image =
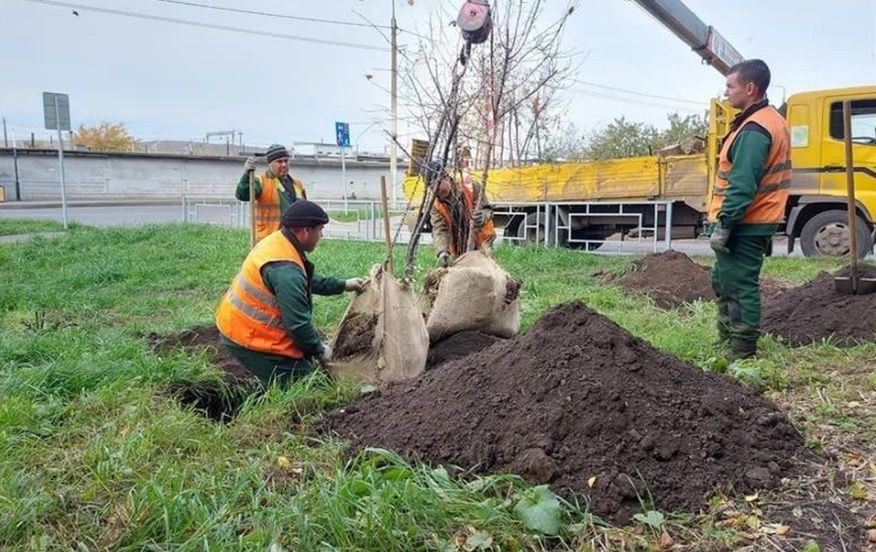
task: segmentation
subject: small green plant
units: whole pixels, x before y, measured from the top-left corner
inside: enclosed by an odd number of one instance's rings
[[[655,510],[649,510],[643,514],[639,513],[633,516],[635,520],[647,528],[656,532],[662,530],[665,520],[664,514],[662,512]]]
[[[558,497],[551,491],[547,485],[541,485],[529,490],[522,491],[514,509],[526,528],[547,535],[557,535],[560,530],[563,510]]]

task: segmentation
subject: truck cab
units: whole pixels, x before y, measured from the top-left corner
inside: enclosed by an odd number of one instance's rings
[[[869,86],[808,92],[792,95],[783,109],[789,125],[791,140],[793,178],[784,232],[789,236],[789,249],[793,249],[795,239],[799,239],[801,249],[805,255],[843,255],[849,253],[848,218],[846,196],[845,163],[842,106],[844,100],[850,100],[852,109],[852,143],[858,222],[857,226],[859,256],[873,249],[876,208],[876,87]]]

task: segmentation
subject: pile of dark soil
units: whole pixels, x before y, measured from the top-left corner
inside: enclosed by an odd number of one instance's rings
[[[650,495],[659,510],[698,510],[712,491],[730,485],[740,492],[769,487],[792,470],[792,457],[800,451],[804,440],[776,405],[728,376],[704,372],[640,340],[579,302],[553,308],[524,334],[428,372],[416,380],[401,383],[328,413],[320,424],[321,431],[333,431],[352,440],[355,447],[379,446],[431,463],[452,464],[479,473],[516,472],[535,484],[548,483],[563,495],[584,497],[595,514],[624,524]]]
[[[163,336],[153,333],[148,335],[148,340],[153,351],[160,356],[181,350],[195,354],[200,353],[206,349],[210,355],[213,364],[222,372],[223,382],[192,382],[186,381],[172,382],[161,388],[160,393],[174,397],[181,405],[193,408],[213,420],[227,422],[233,418],[247,397],[260,390],[259,381],[228,352],[221,341],[221,334],[215,326],[205,326],[189,329],[175,335]]]
[[[683,253],[670,250],[662,253],[652,254],[633,262],[620,281],[623,286],[632,291],[649,295],[662,308],[672,308],[699,300],[713,301],[715,297],[711,286],[710,269],[695,262]]]
[[[337,360],[341,360],[367,352],[372,348],[377,321],[377,317],[371,314],[359,313],[352,313],[343,320],[338,330],[338,335],[332,357]]]
[[[847,268],[832,274],[823,272],[806,284],[786,291],[766,300],[763,309],[763,331],[781,338],[791,345],[800,346],[828,339],[840,345],[853,345],[859,341],[876,341],[876,294],[864,295],[841,295],[835,291],[834,277],[850,274]],[[876,278],[876,267],[864,266],[863,276]]]
[[[429,370],[440,366],[448,362],[462,358],[474,353],[479,352],[491,346],[498,341],[503,341],[505,339],[475,331],[463,331],[431,345],[428,353],[425,370]]]

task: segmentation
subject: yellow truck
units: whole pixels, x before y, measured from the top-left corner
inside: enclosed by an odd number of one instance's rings
[[[486,191],[497,212],[497,223],[504,228],[504,236],[530,242],[593,248],[610,236],[655,233],[660,240],[668,227],[672,238],[694,238],[703,230],[721,142],[736,111],[725,102],[711,101],[708,135],[703,153],[684,155],[659,155],[590,162],[545,164],[490,170]],[[804,255],[842,255],[849,252],[845,196],[842,101],[851,99],[855,176],[859,216],[858,231],[859,252],[873,249],[876,214],[876,85],[799,93],[790,96],[780,110],[787,119],[791,135],[793,178],[785,221],[780,230],[788,237],[789,252],[798,239]],[[409,199],[423,190],[420,178],[410,177],[405,182],[405,193]]]

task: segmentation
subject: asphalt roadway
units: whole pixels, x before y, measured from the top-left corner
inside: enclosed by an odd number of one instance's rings
[[[183,222],[183,209],[180,203],[151,204],[147,203],[124,204],[114,203],[101,204],[88,203],[68,205],[68,221],[99,227],[123,226],[128,227],[152,224]],[[0,204],[0,219],[20,218],[62,220],[61,208],[55,203],[33,203],[25,205],[14,203]],[[226,206],[198,206],[197,222],[231,225],[235,222],[230,213],[231,209]],[[614,254],[645,254],[653,251],[653,243],[649,240],[639,242],[628,240],[619,248],[606,245],[600,248],[599,253]],[[707,241],[703,240],[673,240],[672,249],[694,256],[708,256],[712,254]],[[327,228],[326,235],[330,237],[356,236],[356,223],[340,223],[332,222]],[[787,256],[787,240],[777,237],[774,244],[774,256]],[[658,242],[659,251],[663,249],[664,242]],[[798,249],[792,256],[803,256]]]

